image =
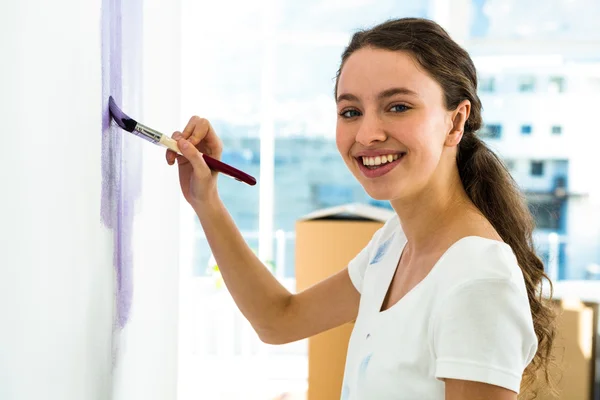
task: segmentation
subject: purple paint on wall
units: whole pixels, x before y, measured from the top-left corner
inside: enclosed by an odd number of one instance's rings
[[[121,107],[134,103],[138,97],[139,81],[137,77],[141,62],[138,52],[129,50],[138,48],[140,25],[138,20],[141,15],[141,6],[131,14],[130,6],[141,5],[139,1],[128,0],[128,13],[123,13],[121,0],[102,0],[102,90],[103,94],[102,125],[102,183],[101,218],[103,222],[113,233],[114,254],[113,259],[116,278],[116,324],[120,330],[125,327],[130,315],[133,292],[133,256],[132,245],[133,223],[135,212],[135,201],[140,192],[141,168],[140,148],[136,142],[132,142],[125,136],[130,134],[121,130],[110,118],[108,107],[108,99],[111,94]]]

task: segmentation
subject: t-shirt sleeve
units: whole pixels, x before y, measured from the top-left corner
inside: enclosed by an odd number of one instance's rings
[[[519,393],[523,371],[530,362],[537,351],[537,338],[534,331],[529,303],[526,293],[511,280],[495,279],[483,279],[462,284],[451,291],[434,317],[433,340],[436,359],[436,378],[447,378],[482,382],[506,388]]]
[[[373,242],[372,238],[368,245],[363,248],[349,263],[347,267],[350,278],[354,286],[359,293],[362,293],[362,286],[366,269],[369,261],[370,253],[370,249]]]

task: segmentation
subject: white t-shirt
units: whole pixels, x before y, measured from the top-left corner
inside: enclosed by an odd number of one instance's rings
[[[505,243],[477,236],[471,236],[460,239],[445,252],[428,275],[399,301],[387,310],[379,312],[406,242],[398,217],[394,216],[376,232],[369,244],[352,260],[348,267],[350,278],[361,295],[358,316],[349,342],[341,400],[427,400],[444,399],[445,384],[442,377],[483,382],[507,388],[518,393],[523,371],[537,352],[537,343],[523,275],[512,249]]]

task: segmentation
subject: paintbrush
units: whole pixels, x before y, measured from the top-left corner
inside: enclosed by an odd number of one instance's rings
[[[109,107],[110,113],[113,119],[117,124],[121,128],[153,143],[167,148],[181,155],[182,155],[175,140],[159,132],[140,123],[126,115],[117,105],[112,96],[109,96]],[[239,181],[252,185],[256,184],[255,178],[227,164],[213,158],[205,154],[201,153],[203,158],[210,169],[220,172]]]

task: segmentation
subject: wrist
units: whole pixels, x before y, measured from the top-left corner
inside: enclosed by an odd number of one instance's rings
[[[200,199],[195,199],[191,205],[195,212],[200,219],[204,215],[212,213],[218,210],[222,205],[222,201],[219,196],[218,192],[216,190],[208,193]]]

